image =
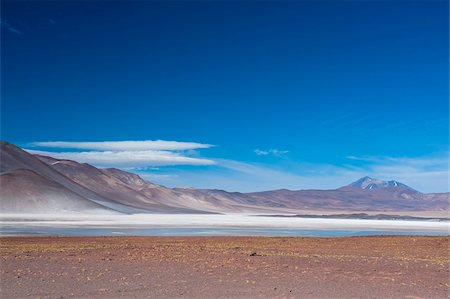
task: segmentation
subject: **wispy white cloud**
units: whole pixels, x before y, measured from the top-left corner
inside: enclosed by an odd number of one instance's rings
[[[449,153],[440,153],[423,157],[401,157],[379,156],[348,156],[345,158],[352,160],[357,160],[366,162],[375,165],[407,165],[415,167],[422,167],[426,168],[439,167],[443,167],[448,168],[449,164]]]
[[[15,27],[8,26],[8,30],[13,33],[20,35],[24,34],[19,30],[14,28]]]
[[[104,151],[145,151],[149,150],[154,151],[173,151],[188,150],[209,148],[214,145],[209,144],[190,142],[167,141],[163,140],[145,140],[143,141],[111,141],[89,142],[76,142],[58,141],[36,142],[29,143],[29,146],[65,149],[93,150]]]
[[[190,170],[171,170],[169,174],[176,174],[176,177],[156,177],[152,178],[158,183],[173,186],[191,186],[199,188],[214,188],[232,191],[250,192],[284,188],[293,190],[306,189],[335,189],[349,184],[366,175],[383,180],[390,180],[394,179],[406,184],[415,189],[422,192],[449,192],[448,179],[448,154],[442,153],[424,157],[381,157],[371,158],[367,162],[368,157],[351,157],[348,164],[337,165],[316,163],[305,163],[293,162],[287,167],[257,163],[252,163],[223,159],[214,159],[216,165],[211,168]],[[162,167],[161,172],[166,173]],[[357,159],[358,163],[352,164]],[[360,159],[366,160],[361,163]]]
[[[267,151],[256,149],[254,152],[258,155],[269,155],[269,152]]]
[[[271,149],[267,150],[265,150],[257,149],[253,151],[258,155],[261,156],[273,155],[279,157],[288,153],[290,152],[286,150]]]
[[[192,157],[186,157],[179,153],[167,151],[100,151],[78,152],[51,152],[27,149],[27,151],[33,154],[49,156],[59,159],[63,159],[74,160],[79,162],[86,163],[101,167],[121,167],[126,168],[152,166],[171,165],[211,165],[216,163],[212,160]]]
[[[229,191],[250,192],[261,191],[286,188],[294,190],[305,189],[332,189],[349,184],[351,181],[363,176],[362,174],[357,174],[354,178],[346,176],[329,175],[330,167],[324,167],[316,165],[314,171],[310,168],[307,173],[290,171],[266,164],[250,163],[224,159],[215,159],[216,165],[213,167],[198,169],[171,169],[168,173],[177,175],[177,177],[161,177],[147,178],[159,184],[166,185],[173,187],[182,186],[190,186],[198,188],[217,189],[221,189]],[[161,173],[166,173],[162,167]]]
[[[413,187],[420,191],[427,192],[447,192],[450,190],[449,173],[449,152],[436,153],[436,154],[418,157],[405,157],[373,156],[348,156],[348,160],[355,160],[364,162],[363,166],[360,166],[359,169],[364,170],[371,175],[376,176],[381,179],[395,179]]]
[[[7,30],[13,33],[18,35],[22,35],[23,33],[23,32],[19,30],[14,27],[9,23],[2,20],[1,23],[3,25],[7,28]]]

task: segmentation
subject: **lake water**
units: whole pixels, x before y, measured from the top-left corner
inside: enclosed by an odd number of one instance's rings
[[[219,215],[153,214],[127,215],[19,215],[10,215],[0,214],[0,234],[4,236],[37,235],[82,236],[304,236],[317,237],[340,236],[400,235],[450,235],[450,222],[387,220],[309,218],[290,218],[256,217],[254,215],[238,214]]]
[[[56,227],[34,226],[21,227],[5,226],[0,229],[0,235],[5,236],[37,235],[68,236],[291,236],[314,237],[353,236],[390,235],[413,235],[448,236],[448,232],[407,231],[383,230],[342,230],[320,229],[311,230],[299,229],[259,228],[223,228],[219,227],[191,228],[118,228],[92,227],[88,228],[84,227],[80,228],[74,227]]]

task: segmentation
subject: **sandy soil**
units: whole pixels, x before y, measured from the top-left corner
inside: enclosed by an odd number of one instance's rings
[[[373,237],[317,238],[225,237],[0,237],[1,275],[1,298],[203,298],[369,298],[449,298],[449,237],[378,236]]]

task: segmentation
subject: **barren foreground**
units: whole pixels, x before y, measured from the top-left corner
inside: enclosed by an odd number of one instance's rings
[[[0,298],[66,298],[71,297],[94,298],[265,298],[318,298],[322,297],[345,298],[355,297],[374,298],[447,298],[449,294],[449,237],[434,237],[387,236],[379,237],[311,238],[237,237],[22,237],[0,238],[1,267]]]

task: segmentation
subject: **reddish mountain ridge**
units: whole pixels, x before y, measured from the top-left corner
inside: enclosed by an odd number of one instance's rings
[[[10,143],[0,142],[0,197],[2,212],[19,212],[28,213],[44,211],[45,197],[48,193],[49,187],[44,181],[53,182],[61,187],[59,194],[61,198],[64,189],[68,198],[75,193],[77,197],[72,200],[77,201],[82,199],[98,206],[105,211],[113,211],[121,213],[199,213],[238,210],[221,204],[213,205],[196,198],[179,196],[178,191],[151,183],[144,180],[135,174],[115,169],[99,169],[88,164],[67,160],[61,160],[43,156],[33,155]],[[33,172],[33,176],[28,178],[28,184],[16,185],[10,178],[11,176],[18,177],[25,170]],[[47,208],[52,212],[56,210],[75,212],[81,212],[77,209],[65,204],[62,200]],[[31,184],[35,186],[32,190],[27,188]],[[29,196],[22,196],[25,192]],[[87,212],[84,208],[82,212]]]
[[[344,187],[334,190],[278,190],[250,193],[229,192],[221,190],[204,190],[189,188],[169,188],[148,182],[135,174],[112,168],[100,169],[88,164],[31,154],[8,142],[1,142],[0,153],[0,207],[2,213],[53,213],[57,211],[84,213],[213,213],[248,212],[295,212],[300,210],[393,211],[436,211],[449,209],[450,193],[430,194],[423,194],[397,181],[382,181],[366,177]]]

